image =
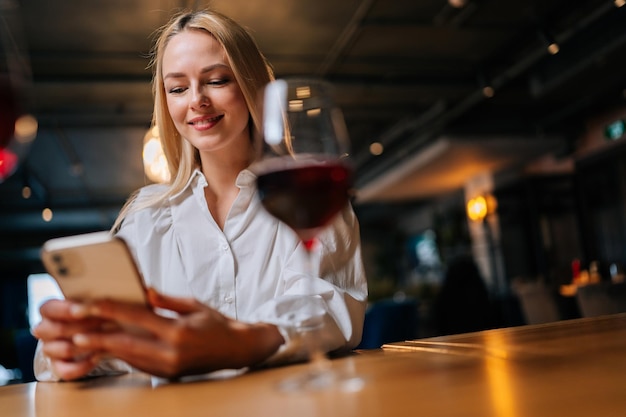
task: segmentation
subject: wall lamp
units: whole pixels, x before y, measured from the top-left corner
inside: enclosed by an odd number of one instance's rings
[[[146,133],[144,137],[143,148],[143,157],[144,171],[146,175],[151,181],[159,183],[164,183],[169,181],[171,177],[168,166],[168,162],[163,151],[159,135],[158,127],[155,125],[150,128]]]
[[[484,220],[488,215],[492,214],[496,211],[497,205],[497,201],[493,195],[487,194],[489,195],[482,195],[475,197],[471,199],[467,202],[466,209],[467,215],[470,220],[478,222]]]

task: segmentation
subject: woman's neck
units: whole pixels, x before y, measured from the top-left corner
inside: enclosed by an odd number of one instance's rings
[[[242,170],[248,167],[252,160],[253,153],[251,145],[248,150],[226,153],[200,153],[202,167],[201,168],[208,184],[205,188],[205,197],[209,211],[222,231],[229,211],[239,192],[236,182],[237,177]]]
[[[235,181],[238,175],[241,171],[249,166],[252,160],[252,151],[244,152],[240,150],[236,153],[200,153],[201,165],[201,169],[211,188],[226,188],[235,186]]]

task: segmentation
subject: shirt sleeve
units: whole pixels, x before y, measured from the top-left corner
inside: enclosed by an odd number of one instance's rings
[[[360,237],[357,219],[351,207],[347,206],[320,235],[309,260],[303,247],[298,247],[289,259],[282,273],[285,286],[285,292],[260,306],[255,317],[256,321],[267,322],[277,325],[286,342],[279,349],[266,363],[270,364],[286,362],[303,359],[307,353],[298,330],[299,325],[306,326],[317,319],[320,304],[324,310],[317,342],[325,352],[348,350],[357,346],[361,339],[367,296],[367,283],[361,258]]]

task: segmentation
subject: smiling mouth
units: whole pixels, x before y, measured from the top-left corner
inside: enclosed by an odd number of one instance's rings
[[[203,119],[189,122],[189,125],[192,125],[198,127],[210,126],[216,123],[224,117],[223,115],[219,115],[219,116]]]

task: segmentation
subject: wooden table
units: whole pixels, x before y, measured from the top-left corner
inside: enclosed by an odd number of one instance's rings
[[[361,388],[290,394],[278,391],[275,386],[282,378],[302,369],[301,365],[256,371],[230,378],[181,383],[161,384],[142,374],[102,378],[70,383],[30,383],[0,388],[0,416],[40,417],[205,416],[269,417],[348,416],[541,417],[621,417],[626,416],[626,314],[519,327],[390,344],[381,349],[361,352],[333,361],[333,366],[344,371],[354,370],[366,380]]]

